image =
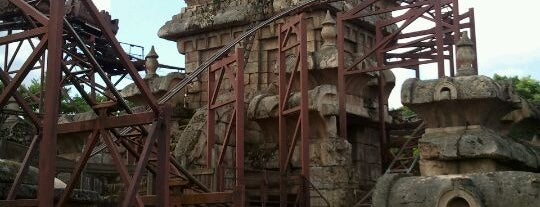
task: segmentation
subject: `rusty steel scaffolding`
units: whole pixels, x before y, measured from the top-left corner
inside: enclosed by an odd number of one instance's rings
[[[143,206],[146,202],[160,206],[170,205],[169,179],[183,179],[189,184],[183,187],[199,192],[208,192],[205,187],[196,182],[175,163],[171,167],[169,147],[169,122],[172,109],[166,104],[159,105],[150,90],[138,73],[140,69],[135,66],[131,58],[126,55],[116,38],[111,25],[91,1],[79,1],[87,13],[86,20],[91,20],[95,31],[89,32],[73,25],[74,20],[65,14],[65,1],[51,1],[46,6],[35,1],[9,0],[10,4],[17,8],[15,13],[1,16],[4,23],[16,23],[14,27],[2,28],[7,30],[7,35],[0,38],[0,45],[5,47],[4,67],[0,72],[4,89],[0,95],[0,108],[4,106],[12,96],[38,130],[27,151],[20,168],[5,200],[0,201],[1,206],[15,205],[34,206],[66,206],[83,170],[100,140],[108,151],[125,187],[126,191],[121,202],[122,206]],[[54,178],[56,174],[57,144],[57,137],[75,134],[88,134],[83,151],[78,159],[66,188],[55,205]],[[98,117],[90,120],[58,124],[60,93],[65,85],[74,87]],[[134,113],[110,80],[113,75],[129,76],[140,91],[148,109],[145,113]],[[37,199],[17,199],[18,190],[31,162],[39,150],[39,169]],[[42,92],[33,98],[33,102],[39,102],[36,110],[16,91],[33,69],[40,69]],[[147,170],[156,175],[156,196],[141,197],[138,193],[140,181]],[[132,156],[137,158],[135,169],[131,176],[128,172],[125,160],[119,153],[120,147],[125,148]],[[20,54],[22,44],[27,41],[33,50],[27,58]],[[16,59],[24,62],[17,71],[12,69]],[[106,97],[106,101],[96,101],[96,92]],[[9,44],[18,44],[14,51],[9,49]],[[108,56],[112,62],[107,62],[102,58]],[[100,77],[103,83],[96,82],[96,76]],[[85,90],[85,86],[90,89],[90,94]],[[33,44],[38,39],[38,45]],[[100,50],[95,47],[105,47]]]
[[[378,106],[381,150],[383,161],[389,161],[386,151],[387,135],[387,129],[385,121],[385,112],[388,108],[384,94],[384,77],[381,71],[399,68],[410,69],[416,71],[416,77],[420,79],[420,66],[435,63],[439,78],[455,75],[454,46],[459,39],[462,30],[469,29],[472,36],[472,41],[476,43],[476,34],[474,20],[474,10],[470,10],[464,14],[460,14],[458,0],[412,0],[396,1],[396,5],[382,8],[378,4],[381,0],[367,0],[360,3],[353,8],[337,15],[338,78],[340,137],[347,137],[346,90],[347,77],[363,73],[378,72]],[[365,22],[374,25],[375,40],[370,48],[361,57],[355,57],[352,64],[345,64],[345,54],[352,52],[345,49],[347,24]],[[420,20],[426,22],[431,27],[427,29],[417,29],[409,27]],[[376,66],[362,65],[368,58],[376,59]],[[449,68],[449,74],[446,73],[445,68]],[[477,69],[477,60],[473,68]],[[375,18],[375,20],[368,20],[368,18]],[[393,16],[398,11],[399,15]]]
[[[278,58],[279,118],[278,149],[280,180],[280,206],[289,206],[288,196],[292,183],[300,183],[297,199],[300,206],[310,206],[309,147],[310,140],[309,123],[307,25],[308,21],[302,13],[306,8],[335,1],[309,0],[292,9],[287,10],[263,22],[233,41],[201,65],[159,100],[155,99],[138,73],[141,69],[123,50],[115,36],[113,28],[90,0],[81,1],[98,33],[82,34],[65,13],[63,1],[51,1],[47,8],[32,5],[35,1],[9,0],[17,9],[17,25],[25,25],[14,29],[9,29],[6,36],[0,38],[0,46],[5,46],[4,68],[0,72],[0,79],[5,87],[0,96],[0,108],[4,107],[12,96],[39,132],[31,143],[6,200],[0,201],[0,205],[54,206],[54,179],[58,136],[69,134],[83,133],[87,135],[86,143],[66,188],[56,206],[65,206],[83,169],[90,157],[106,149],[110,155],[126,188],[121,206],[139,206],[150,205],[163,206],[188,204],[227,203],[243,207],[246,203],[244,169],[244,118],[245,114],[244,91],[244,51],[238,48],[229,56],[229,50],[261,28],[278,19],[292,14],[278,28]],[[383,71],[396,68],[414,69],[419,79],[421,65],[436,64],[439,77],[451,76],[455,75],[454,47],[462,30],[470,30],[472,41],[476,41],[473,9],[460,15],[458,0],[401,0],[388,7],[379,7],[380,0],[365,0],[349,10],[337,14],[338,81],[339,131],[341,137],[347,138],[346,82],[350,76],[370,72],[378,73],[379,97],[378,103],[381,151],[385,151],[387,136],[385,117],[387,106],[385,96]],[[169,142],[171,107],[165,103],[189,83],[208,70],[207,165],[215,171],[217,185],[213,192],[200,183],[176,162],[169,152]],[[90,120],[63,124],[58,124],[60,91],[64,85],[72,85],[81,95],[98,117]],[[373,45],[360,57],[355,57],[352,64],[346,64],[345,55],[353,52],[346,49],[347,25],[369,25],[375,37]],[[33,157],[37,154],[39,148],[38,199],[17,200],[17,191]],[[42,85],[47,85],[43,92],[34,99],[38,106],[37,112],[16,90],[35,67],[41,70]],[[116,89],[116,85],[127,76],[131,77],[147,105],[147,111],[135,113]],[[217,159],[214,158],[216,113],[227,106],[232,109]],[[138,194],[138,186],[146,170],[156,175],[156,195],[144,196]],[[29,42],[33,50],[18,70],[10,70],[25,40]],[[134,173],[130,175],[119,152],[122,147],[137,160]],[[235,173],[235,185],[231,193],[225,183],[224,169],[231,166]],[[408,27],[419,20],[431,22],[434,26],[427,29],[416,29]],[[300,176],[290,166],[294,153],[300,154]],[[180,183],[183,190],[189,190],[194,194],[174,194],[169,187]],[[228,150],[233,134],[235,141],[234,159],[227,160]],[[229,83],[233,97],[224,100],[221,88]],[[112,52],[113,60],[106,61],[101,58],[109,55],[101,48]],[[96,93],[105,96],[107,101],[99,103],[96,99]],[[11,43],[19,43],[11,57],[9,52]],[[376,60],[376,66],[361,64],[368,59]],[[291,105],[291,98],[299,98],[297,105]],[[121,76],[116,83],[112,83],[112,76]],[[100,78],[104,83],[98,83],[95,78]],[[381,157],[385,160],[387,155],[383,153]],[[294,152],[297,145],[300,151]],[[35,46],[34,40],[40,40]],[[89,94],[84,88],[90,88]]]
[[[289,188],[288,182],[292,180],[289,166],[295,150],[297,143],[300,143],[301,186],[299,191],[300,203],[301,206],[309,206],[309,191],[307,181],[309,177],[309,117],[308,94],[308,71],[306,22],[303,13],[290,18],[283,24],[279,26],[278,35],[278,58],[279,78],[278,82],[279,92],[279,102],[278,106],[279,128],[278,144],[279,148],[280,190],[280,206],[288,206],[287,202]],[[300,94],[299,106],[291,106],[290,101],[295,92]],[[288,58],[293,58],[292,65],[288,64]],[[294,123],[294,125],[289,125],[289,123]],[[293,129],[289,126],[295,126]]]
[[[244,118],[245,114],[244,91],[244,52],[242,48],[237,48],[235,53],[219,60],[213,64],[208,72],[208,93],[207,116],[207,167],[211,169],[215,169],[216,175],[216,191],[221,192],[225,192],[226,188],[225,175],[226,165],[234,164],[235,178],[235,185],[233,189],[236,196],[234,200],[235,206],[244,206],[245,202],[244,159]],[[213,155],[216,138],[215,130],[216,122],[216,114],[219,109],[226,109],[227,105],[232,105],[232,111],[228,121],[222,144],[217,161],[213,167],[214,161]],[[231,144],[230,138],[235,135],[235,147],[234,160],[227,160],[227,150]],[[229,87],[233,91],[228,91],[226,87]]]

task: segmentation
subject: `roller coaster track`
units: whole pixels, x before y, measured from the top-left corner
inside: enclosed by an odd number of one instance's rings
[[[207,60],[200,65],[191,73],[175,85],[165,94],[158,100],[158,104],[163,104],[167,102],[177,95],[181,90],[189,84],[195,79],[209,68],[214,62],[228,53],[230,49],[234,48],[238,44],[244,40],[255,34],[257,31],[273,22],[280,19],[284,17],[301,11],[305,9],[316,5],[330,3],[338,1],[339,0],[307,0],[292,7],[280,13],[275,15],[260,23],[254,26],[232,41],[215,53]],[[105,145],[98,147],[91,153],[94,155],[105,149]],[[129,132],[129,129],[125,129],[120,132],[121,134],[125,134]]]
[[[316,5],[334,2],[339,0],[307,0],[292,7],[278,14],[273,16],[266,20],[252,27],[237,38],[229,43],[214,54],[207,60],[195,69],[194,72],[185,77],[182,81],[173,86],[174,87],[158,100],[159,105],[165,103],[174,97],[185,87],[210,67],[214,62],[228,53],[230,49],[234,48],[238,44],[256,33],[257,31],[275,21],[287,16]],[[196,179],[173,158],[170,160],[174,167],[176,167],[186,178],[206,192],[211,191]],[[95,148],[92,153],[92,156],[99,153],[107,147],[103,144]],[[119,132],[121,134],[128,134],[131,128],[125,128]],[[116,137],[113,137],[114,141],[118,141]]]

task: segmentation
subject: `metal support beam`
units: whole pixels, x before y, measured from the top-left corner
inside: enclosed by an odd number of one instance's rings
[[[385,117],[387,110],[384,70],[400,68],[416,70],[416,77],[420,78],[420,66],[430,64],[436,65],[438,77],[442,78],[448,75],[455,76],[454,46],[459,39],[461,31],[470,29],[473,37],[475,37],[474,26],[474,16],[471,11],[460,15],[458,0],[429,0],[421,1],[417,0],[405,1],[399,1],[394,4],[381,4],[388,6],[385,8],[373,9],[381,0],[367,0],[361,2],[352,9],[337,14],[338,83],[339,125],[339,136],[346,138],[348,129],[347,116],[347,84],[354,79],[348,77],[361,75],[370,72],[378,72],[378,108],[379,114],[378,118],[380,133],[379,141],[381,146],[381,158],[383,162],[388,161],[387,136]],[[362,57],[354,57],[355,51],[347,51],[347,38],[350,38],[345,31],[346,27],[360,21],[372,22],[375,26],[374,30],[375,40],[372,47],[363,52]],[[418,20],[430,21],[430,28],[420,30],[410,27],[406,34],[404,30]],[[373,66],[358,65],[368,59],[375,59],[377,64]],[[349,55],[353,55],[352,64],[347,63],[345,59]],[[446,70],[448,60],[449,75]],[[388,27],[396,24],[397,28]],[[400,15],[395,17],[398,10]]]
[[[306,23],[303,14],[292,17],[279,27],[278,42],[279,92],[278,116],[279,120],[279,150],[280,186],[280,206],[287,206],[289,186],[288,182],[289,178],[289,168],[290,158],[294,152],[297,136],[300,137],[300,157],[302,182],[298,196],[301,206],[310,206],[309,177],[309,123],[308,82],[307,42]],[[294,93],[300,93],[300,101],[299,106],[290,106],[289,101]],[[286,53],[294,53],[296,57],[293,65],[287,65]],[[296,121],[297,124],[292,137],[290,136],[291,130],[288,123],[291,119]]]
[[[157,141],[157,163],[156,186],[156,194],[158,199],[157,206],[170,206],[170,197],[169,180],[170,164],[169,160],[170,152],[170,124],[172,112],[172,108],[168,105],[164,105],[166,106],[161,108],[161,118],[163,119],[162,123],[159,127],[160,131],[160,135]]]
[[[103,129],[107,129],[120,128],[134,126],[146,125],[151,123],[155,121],[154,113],[150,112],[143,113],[126,115],[111,117],[100,117],[96,119],[68,123],[58,124],[58,134],[65,134],[91,131],[95,129],[95,126],[99,124]]]
[[[61,70],[63,33],[64,0],[50,1],[50,18],[47,25],[48,29],[48,42],[46,87],[50,89],[46,91],[45,98],[45,106],[44,104],[45,115],[43,119],[43,137],[40,144],[39,157],[38,197],[39,207],[52,207],[54,203],[54,184],[57,147],[57,128],[59,107],[60,93]]]
[[[225,191],[227,186],[225,186],[225,164],[235,163],[234,169],[235,171],[235,185],[233,190],[235,191],[235,206],[244,206],[246,202],[245,197],[244,164],[244,118],[245,114],[244,91],[244,52],[242,48],[237,48],[234,53],[214,63],[210,68],[208,75],[208,91],[207,134],[207,164],[209,168],[215,167],[216,177],[216,187],[217,191]],[[233,104],[234,108],[230,114],[229,122],[223,138],[224,140],[215,166],[212,166],[214,160],[213,157],[214,146],[216,137],[215,126],[215,119],[217,111]],[[226,162],[225,158],[229,147],[232,134],[235,134],[235,158]],[[232,91],[226,90],[226,84],[228,84]]]
[[[99,128],[96,128],[89,136],[86,141],[85,147],[83,152],[77,162],[76,166],[71,174],[70,179],[66,187],[63,192],[57,205],[57,207],[62,207],[66,205],[70,197],[81,174],[89,158],[93,148],[95,147],[98,141],[99,137]]]
[[[137,163],[135,172],[132,178],[130,184],[127,188],[124,199],[122,202],[121,206],[126,207],[131,206],[138,191],[140,181],[141,181],[144,170],[148,163],[149,158],[151,153],[151,150],[154,146],[156,140],[159,136],[163,140],[161,129],[162,129],[161,125],[163,124],[163,117],[159,117],[157,121],[153,124],[148,136],[144,142],[144,146],[140,154],[139,159]]]

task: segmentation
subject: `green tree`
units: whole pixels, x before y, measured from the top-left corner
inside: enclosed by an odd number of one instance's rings
[[[77,113],[86,112],[92,109],[80,95],[73,95],[68,88],[64,88],[61,94],[60,107],[60,113],[65,114]],[[37,111],[39,104],[39,98],[41,91],[41,85],[40,81],[36,79],[32,79],[28,85],[22,84],[17,90],[20,95],[28,102],[33,109]],[[98,94],[96,98],[98,103],[107,100],[104,96]],[[0,83],[0,92],[3,91],[4,86]]]
[[[522,77],[514,76],[510,77],[506,76],[502,76],[495,73],[494,78],[495,80],[504,81],[510,81],[518,94],[519,95],[525,99],[531,102],[536,103],[540,103],[540,81],[539,81],[535,79],[531,78],[531,76]]]

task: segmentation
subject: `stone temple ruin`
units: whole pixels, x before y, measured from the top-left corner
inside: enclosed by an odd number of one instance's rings
[[[90,1],[71,1],[55,3],[22,1],[0,1],[1,30],[11,32],[0,40],[3,45],[31,38],[45,38],[32,33],[46,26],[50,54],[54,54],[52,24],[64,25],[60,56],[48,55],[49,61],[65,56],[58,66],[66,84],[76,88],[91,108],[87,111],[47,116],[47,97],[56,97],[47,89],[34,97],[42,103],[28,106],[16,90],[19,76],[24,77],[25,65],[11,77],[9,68],[2,75],[0,138],[0,206],[117,206],[291,206],[460,207],[537,206],[540,192],[540,145],[535,135],[540,115],[539,107],[518,96],[511,84],[479,75],[476,57],[474,9],[460,14],[456,0],[395,1],[391,0],[308,1],[284,0],[185,0],[187,6],[161,27],[157,36],[176,43],[179,53],[185,56],[185,70],[160,76],[155,71],[169,66],[159,63],[159,48],[152,48],[145,57],[124,53],[114,35],[120,25],[107,13],[99,13]],[[402,103],[418,115],[407,117],[390,111],[387,101],[395,85],[395,77],[390,69],[403,68],[417,71],[417,76],[404,82],[401,92]],[[420,79],[420,64],[438,69],[440,79],[428,80]],[[429,30],[403,31],[412,22],[422,18],[434,25]],[[50,148],[43,146],[51,127],[54,134],[56,152],[45,154]],[[117,90],[111,80],[121,82],[128,75],[134,83]],[[54,68],[30,57],[38,69],[49,72]],[[54,170],[44,168],[45,163],[54,163]],[[104,95],[106,101],[99,101],[95,93]],[[146,71],[146,78],[139,77],[137,71]],[[58,123],[44,127],[48,119]]]
[[[310,142],[309,169],[312,182],[329,202],[337,206],[345,206],[349,205],[372,186],[381,174],[380,146],[378,142],[377,74],[362,74],[354,77],[355,83],[348,86],[347,91],[355,92],[348,97],[347,105],[356,106],[348,108],[347,115],[360,121],[351,123],[348,141],[338,135],[337,80],[337,54],[335,13],[329,9],[341,9],[346,4],[338,4],[334,6],[324,7],[305,13],[305,18],[310,19],[307,31],[307,43],[309,79],[309,101],[310,119]],[[259,197],[261,171],[267,170],[269,184],[279,182],[277,172],[271,169],[278,169],[278,89],[278,35],[275,30],[281,22],[275,22],[261,29],[250,44],[250,50],[245,50],[246,61],[244,72],[246,115],[245,131],[246,159],[245,171],[247,196]],[[188,7],[161,28],[158,34],[162,37],[176,42],[180,53],[186,56],[186,73],[193,72],[197,66],[239,34],[246,30],[254,15],[288,7],[291,2],[274,0],[272,9],[257,11],[257,7],[250,6],[261,1],[231,1],[229,5],[211,7],[212,2],[198,1],[200,2],[188,2]],[[177,142],[173,154],[190,169],[204,169],[206,165],[206,140],[205,132],[207,111],[204,107],[208,101],[207,77],[203,74],[201,78],[187,87],[184,98],[185,106],[195,112],[187,127],[173,138]],[[373,34],[359,26],[350,28],[356,37],[348,44],[361,52],[367,43],[374,40]],[[228,120],[231,108],[217,114],[215,149],[222,145]],[[392,72],[388,71],[383,74],[385,82],[385,96],[388,97],[395,80]],[[296,153],[292,158],[291,169],[300,168],[300,157]],[[295,57],[287,57],[288,71],[292,66]],[[293,96],[289,102],[299,104],[300,96]],[[373,60],[368,60],[365,64],[373,64]],[[204,18],[211,15],[215,20]],[[224,92],[231,89],[223,87]]]

